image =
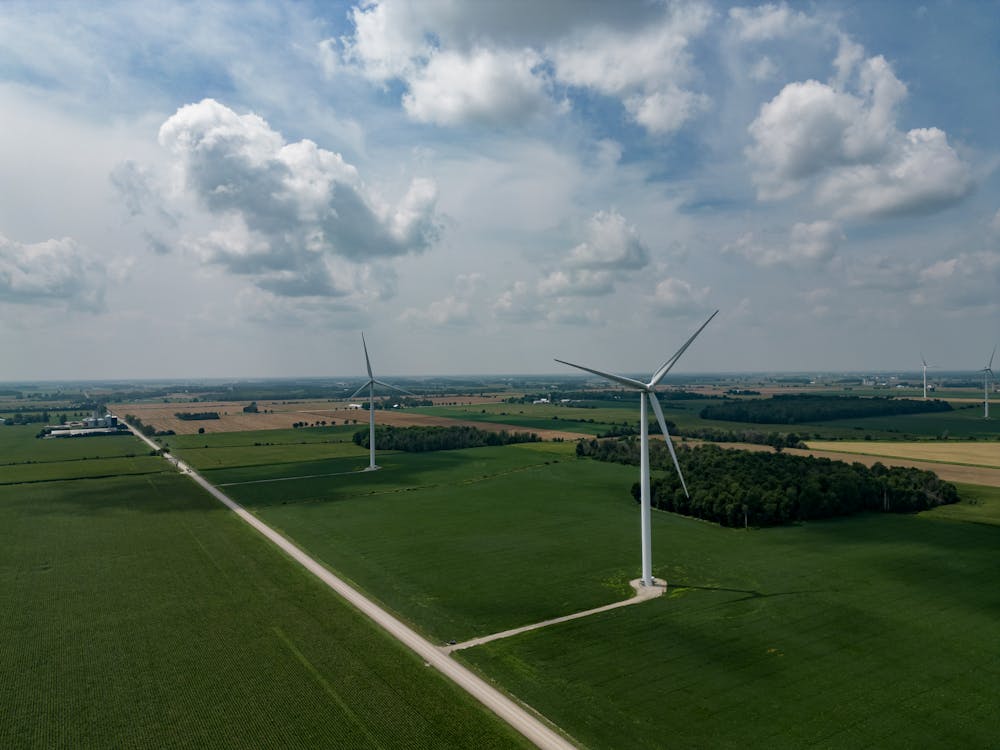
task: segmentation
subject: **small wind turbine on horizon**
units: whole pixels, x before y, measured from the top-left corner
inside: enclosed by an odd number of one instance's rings
[[[923,375],[923,399],[927,401],[927,370],[935,366],[929,365],[923,355],[921,354],[922,367]]]
[[[369,388],[370,456],[370,466],[364,471],[374,471],[380,468],[375,462],[375,413],[374,396],[375,384],[410,395],[414,394],[404,389],[384,382],[374,378],[365,340],[362,331],[362,338],[368,376],[368,381],[349,397],[354,398],[366,388]]]
[[[990,379],[993,378],[994,374],[992,370],[992,364],[996,351],[997,346],[995,346],[988,363],[981,371],[984,375],[984,419],[989,419],[989,392],[988,388]]]
[[[652,406],[685,494],[688,492],[660,405],[655,395],[655,389],[695,339],[717,314],[717,309],[683,345],[677,352],[655,371],[648,383],[619,375],[605,372],[558,359],[554,361],[600,376],[640,393],[640,483],[641,490],[640,509],[642,569],[641,585],[651,587],[655,585],[652,573],[651,550],[651,507],[649,449],[649,429],[647,413],[647,399]]]

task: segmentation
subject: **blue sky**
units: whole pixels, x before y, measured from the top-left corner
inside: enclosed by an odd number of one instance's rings
[[[723,310],[681,364],[688,371],[915,369],[923,355],[948,369],[981,368],[1000,333],[1000,4],[994,2],[729,4],[705,2],[380,2],[351,3],[5,3],[0,14],[0,350],[0,380],[112,377],[245,377],[359,373],[359,331],[365,329],[378,370],[390,374],[556,372],[555,356],[624,371],[653,370],[715,307]]]

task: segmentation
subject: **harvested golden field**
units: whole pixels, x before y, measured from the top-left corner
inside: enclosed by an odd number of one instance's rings
[[[1000,468],[1000,442],[955,442],[951,441],[917,442],[838,441],[810,441],[806,444],[812,449],[824,451],[854,453],[875,456],[950,463],[993,468]]]
[[[966,465],[955,463],[943,463],[932,460],[920,460],[900,456],[880,455],[852,452],[815,449],[784,449],[785,453],[804,456],[812,456],[850,463],[857,462],[869,467],[878,462],[888,466],[910,467],[934,472],[945,481],[1000,487],[1000,467],[996,463],[989,465]],[[764,445],[745,443],[712,443],[724,449],[755,451],[773,451],[772,447]],[[886,445],[886,443],[869,442],[823,441],[810,441],[807,445],[814,446],[862,446],[866,447]],[[902,447],[922,445],[919,443],[887,444]],[[702,441],[688,440],[684,444],[691,445],[706,444]],[[1000,451],[1000,447],[993,447],[994,455]],[[978,445],[974,443],[961,443],[957,445]]]
[[[288,429],[298,422],[313,425],[322,421],[328,424],[344,424],[348,422],[363,426],[368,423],[368,412],[362,409],[350,408],[347,402],[313,401],[258,401],[259,413],[244,413],[245,401],[235,402],[160,403],[138,404],[111,404],[108,409],[120,416],[131,414],[160,431],[171,430],[180,435],[196,434],[201,427],[208,433],[277,429]],[[397,426],[471,426],[491,432],[534,432],[544,440],[559,438],[570,440],[590,436],[580,433],[540,429],[530,429],[514,425],[451,419],[447,417],[417,413],[405,410],[382,410],[376,412],[376,423]],[[219,420],[181,420],[174,415],[178,412],[218,412]]]

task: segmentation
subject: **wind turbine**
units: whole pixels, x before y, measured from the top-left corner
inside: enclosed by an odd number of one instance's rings
[[[925,359],[921,353],[922,368],[923,374],[923,399],[927,401],[927,369],[935,366],[928,365]]]
[[[989,419],[989,394],[988,387],[989,381],[994,375],[994,374],[991,368],[996,351],[996,346],[995,346],[988,363],[987,366],[980,370],[984,375],[984,419]]]
[[[642,570],[641,585],[648,587],[654,586],[651,558],[651,512],[648,421],[646,399],[652,405],[686,496],[688,492],[666,424],[661,407],[655,395],[655,388],[672,368],[698,335],[719,312],[717,309],[684,344],[675,354],[656,370],[648,383],[557,359],[555,361],[595,374],[611,381],[640,392],[640,434],[641,438],[640,475],[641,496],[640,501]]]
[[[412,393],[396,386],[375,379],[373,373],[363,333],[362,331],[362,338],[367,370],[370,379],[349,397],[352,399],[368,387],[370,396],[369,405],[370,439],[370,466],[364,471],[374,471],[380,468],[375,462],[375,417],[374,394],[375,384],[411,395]]]

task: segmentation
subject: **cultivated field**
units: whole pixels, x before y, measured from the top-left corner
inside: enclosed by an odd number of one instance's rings
[[[0,748],[239,748],[324,747],[502,748],[527,746],[518,736],[301,570],[183,476],[170,471],[139,476],[0,486],[0,597],[7,605],[0,610]],[[66,464],[99,464],[77,459]]]
[[[1000,492],[966,487],[967,503],[917,516],[866,516],[775,529],[740,531],[663,513],[653,517],[654,574],[671,582],[663,599],[462,651],[458,659],[467,660],[591,747],[740,747],[989,745],[1000,730],[993,697],[1000,688],[993,610],[1000,605],[994,583],[1000,567],[995,551],[1000,543]],[[627,581],[638,572],[638,513],[629,493],[637,469],[574,458],[572,444],[546,443],[419,454],[379,453],[380,473],[345,474],[358,459],[340,458],[295,462],[291,444],[281,463],[244,465],[237,451],[227,456],[231,466],[205,472],[241,502],[436,640],[462,640],[627,597]]]
[[[811,449],[830,452],[864,454],[876,456],[987,467],[1000,469],[1000,442],[960,442],[948,441],[924,442],[826,441],[810,441],[808,444]]]

